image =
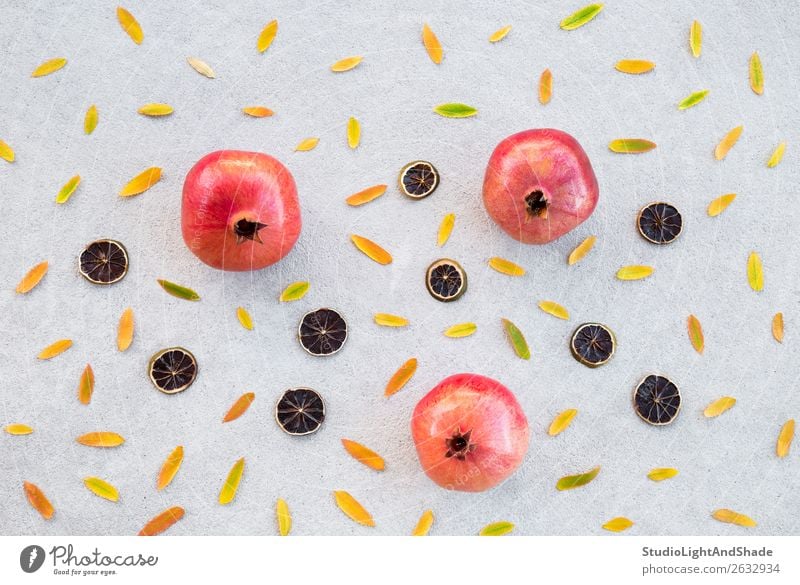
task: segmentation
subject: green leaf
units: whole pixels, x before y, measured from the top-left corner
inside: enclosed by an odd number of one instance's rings
[[[687,97],[678,104],[678,110],[684,110],[690,108],[698,104],[704,100],[710,91],[711,90],[701,90],[693,93]]]
[[[516,354],[521,358],[526,360],[530,359],[531,353],[528,345],[521,331],[510,321],[505,318],[501,319],[502,323]]]
[[[589,471],[580,474],[562,477],[557,483],[556,488],[560,491],[568,490],[583,486],[589,483],[596,478],[600,471],[601,467],[597,466]]]
[[[609,144],[609,149],[615,153],[632,154],[644,153],[654,149],[658,146],[652,141],[640,138],[623,138],[612,140]]]
[[[443,117],[454,118],[464,118],[473,116],[478,113],[478,109],[462,103],[448,103],[444,104],[440,104],[432,110]]]
[[[196,301],[200,300],[200,296],[194,290],[163,279],[158,279],[158,282],[165,292],[178,298],[191,301]]]
[[[590,4],[580,9],[561,21],[560,26],[563,30],[574,30],[586,24],[597,16],[603,8],[604,4]]]
[[[304,281],[299,281],[289,284],[279,297],[280,302],[287,302],[301,299],[308,291],[311,283]]]
[[[512,532],[515,526],[513,523],[506,521],[501,521],[489,524],[482,528],[479,534],[481,536],[502,536],[511,532]]]
[[[56,199],[56,203],[61,204],[66,203],[75,191],[79,185],[81,181],[81,177],[79,175],[75,175],[63,186],[57,195]]]

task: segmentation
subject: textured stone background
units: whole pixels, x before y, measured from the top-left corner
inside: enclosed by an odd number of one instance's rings
[[[800,416],[797,384],[798,158],[797,3],[611,0],[596,21],[574,32],[560,31],[558,22],[582,2],[457,3],[437,0],[404,3],[127,1],[145,31],[144,45],[135,46],[116,23],[113,2],[4,1],[0,26],[0,136],[17,151],[17,163],[0,162],[0,372],[0,422],[30,423],[37,431],[28,437],[0,436],[0,532],[4,534],[132,534],[164,507],[182,504],[188,512],[171,534],[274,534],[274,499],[288,499],[297,534],[407,534],[426,507],[435,510],[435,534],[473,534],[488,522],[508,518],[522,534],[600,534],[603,521],[622,514],[637,522],[630,534],[741,534],[745,530],[711,520],[711,510],[728,506],[760,521],[748,534],[798,534],[800,479],[798,452],[779,461],[773,451],[782,422]],[[288,259],[256,274],[225,274],[203,266],[184,246],[178,226],[183,175],[202,154],[221,148],[261,150],[283,159],[297,179],[304,217],[303,235]],[[414,405],[437,381],[460,370],[496,376],[516,392],[531,422],[532,442],[524,467],[502,487],[483,494],[448,493],[431,483],[419,468],[407,425]],[[577,137],[592,159],[602,190],[597,212],[578,229],[545,248],[519,246],[490,222],[479,197],[484,167],[495,144],[509,133],[532,127],[560,127]],[[329,413],[324,429],[310,438],[289,438],[273,423],[272,408],[283,388],[310,384],[326,397]],[[633,385],[648,372],[663,372],[679,383],[684,399],[682,415],[668,428],[652,428],[635,417],[630,404]],[[336,306],[348,319],[352,334],[344,350],[326,360],[303,353],[293,334],[302,313],[320,306]],[[132,256],[127,279],[111,288],[91,286],[76,273],[76,259],[84,244],[101,236],[123,240]],[[197,355],[202,372],[192,389],[175,397],[157,393],[144,375],[150,354],[168,345],[185,345]],[[608,366],[592,371],[572,360],[566,342],[576,324],[592,319],[607,323],[618,333],[618,353]],[[640,239],[633,226],[637,209],[654,199],[668,199],[684,212],[685,232],[677,243],[660,249]],[[455,304],[438,304],[426,294],[421,276],[430,261],[444,255],[458,259],[470,273],[470,291]],[[416,158],[432,160],[443,176],[436,195],[418,203],[403,198],[393,186],[400,166]],[[333,489],[347,489],[374,514],[377,528],[354,525],[332,504]],[[385,456],[388,468],[380,475],[349,459],[338,442],[341,437],[362,441]],[[164,167],[164,179],[147,193],[124,201],[115,194],[133,175],[152,165]],[[366,259],[347,240],[351,232],[371,237],[393,252],[395,263],[384,268]],[[419,372],[402,392],[386,401],[382,388],[395,369],[412,355],[420,358]],[[186,461],[172,486],[156,493],[155,475],[167,453],[183,443]],[[501,316],[512,319],[527,335],[534,355],[529,362],[516,359],[499,326]],[[248,462],[235,503],[220,507],[215,500],[231,464],[243,455]],[[22,480],[41,485],[57,508],[53,521],[45,522],[24,501]],[[121,448],[100,451],[75,444],[74,437],[93,430],[116,430],[128,439]],[[610,139],[643,136],[658,142],[658,150],[641,156],[617,156],[606,149]],[[127,354],[115,351],[116,320],[127,305],[137,313],[136,340]],[[561,494],[553,488],[558,477],[600,464],[604,470],[589,487]],[[29,267],[46,258],[52,266],[44,282],[28,296],[14,295],[14,286]],[[358,210],[344,205],[346,195],[381,181],[392,185],[384,197]],[[89,494],[80,481],[93,474],[117,485],[122,498],[116,505]],[[429,22],[446,48],[442,65],[431,64],[419,40],[423,22]],[[766,289],[756,294],[746,285],[745,264],[751,249],[763,255]],[[463,101],[481,109],[473,119],[440,119],[430,108],[446,101]],[[160,277],[195,287],[203,301],[191,304],[168,296],[155,284]],[[765,65],[766,92],[757,97],[748,86],[747,62],[756,49]],[[702,320],[708,346],[703,356],[693,352],[684,327],[690,312]],[[76,382],[89,361],[98,381],[90,407],[77,403]],[[232,424],[219,422],[235,398],[249,390],[258,395],[249,413]],[[655,275],[643,282],[618,282],[613,273],[632,262],[655,265]],[[714,161],[713,148],[726,131],[741,123],[746,130],[725,161]],[[556,439],[545,434],[553,415],[571,406],[581,411],[570,428]],[[657,70],[639,78],[612,69],[620,58],[649,58]],[[529,271],[515,280],[486,268],[493,254],[513,259]],[[567,253],[590,233],[599,236],[598,246],[580,265],[567,267]],[[311,280],[311,292],[300,302],[279,304],[277,294],[294,280]],[[536,99],[537,76],[547,66],[554,72],[554,100],[543,108]],[[737,397],[738,405],[718,419],[706,420],[701,409],[725,393]],[[704,24],[704,54],[697,61],[688,53],[688,27],[695,17]],[[34,358],[41,348],[62,336],[74,339],[74,348],[50,362]],[[407,315],[412,326],[390,331],[372,324],[377,310]],[[281,23],[276,41],[263,56],[254,47],[261,28],[274,17]],[[453,236],[442,251],[435,246],[436,227],[448,211],[458,215]],[[726,192],[738,192],[737,201],[718,219],[705,216],[708,201]],[[345,122],[353,114],[363,123],[363,145],[352,152],[345,143]],[[571,322],[559,321],[535,308],[540,299],[556,300],[571,310]],[[67,56],[68,67],[47,78],[29,78],[40,61]],[[478,333],[468,339],[448,340],[440,332],[461,321],[477,321]],[[60,186],[78,172],[84,181],[67,206],[53,203]],[[148,120],[135,112],[143,103],[172,103],[175,115]],[[332,62],[355,53],[366,57],[358,68],[342,75],[329,72]],[[644,476],[656,465],[680,468],[678,478],[657,485]],[[199,56],[217,70],[217,80],[202,78],[185,63],[188,56]],[[785,344],[772,341],[769,320],[780,309],[787,317]],[[703,87],[712,90],[704,104],[678,112],[676,102]],[[82,134],[83,112],[95,102],[101,121],[93,136]],[[781,167],[767,170],[764,163],[780,139],[790,144]],[[242,115],[241,106],[267,104],[277,115],[260,121]],[[249,333],[235,320],[239,304],[250,309],[257,327]],[[321,137],[314,152],[294,153],[294,145],[307,136]],[[488,44],[488,35],[507,23],[515,28],[501,44]]]

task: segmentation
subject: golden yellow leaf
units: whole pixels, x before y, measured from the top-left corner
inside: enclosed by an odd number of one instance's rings
[[[777,342],[782,343],[784,336],[784,320],[782,312],[777,312],[774,316],[772,320],[772,333],[774,338]]]
[[[118,351],[123,352],[127,350],[132,343],[134,335],[134,316],[132,308],[129,307],[124,310],[119,320],[117,336],[117,343]]]
[[[90,365],[87,364],[80,378],[78,388],[78,397],[80,402],[85,405],[89,404],[94,390],[95,383],[95,379],[93,371]]]
[[[277,34],[278,28],[278,20],[272,20],[264,27],[259,35],[257,42],[257,49],[260,53],[264,53],[269,48]]]
[[[631,520],[625,517],[616,517],[603,524],[602,527],[604,529],[613,532],[621,532],[627,530],[635,524]]]
[[[583,486],[589,483],[595,479],[601,470],[601,466],[597,466],[587,472],[563,477],[559,479],[556,485],[557,490],[561,491],[568,490]]]
[[[316,147],[319,142],[319,138],[315,137],[310,137],[302,140],[295,148],[295,152],[306,152],[312,150]]]
[[[149,103],[142,106],[137,110],[139,114],[151,117],[157,117],[166,116],[172,114],[174,110],[171,105],[164,103]]]
[[[85,134],[90,135],[96,128],[98,124],[99,116],[98,111],[96,105],[91,105],[87,110],[85,115],[84,124],[84,128]]]
[[[162,465],[157,478],[157,490],[162,490],[170,484],[179,470],[183,460],[184,451],[182,446],[177,446],[168,456]]]
[[[335,63],[331,66],[331,71],[336,72],[345,72],[353,69],[358,66],[363,59],[363,56],[352,56],[340,60]]]
[[[385,466],[385,461],[380,455],[363,445],[354,441],[346,439],[341,439],[342,444],[347,452],[354,458],[366,466],[378,471],[384,470]]]
[[[123,197],[138,195],[148,190],[155,184],[160,181],[162,173],[162,169],[158,167],[150,167],[133,178],[123,187],[119,194]]]
[[[759,95],[762,95],[764,90],[764,85],[763,70],[760,58],[757,52],[755,52],[750,56],[749,69],[749,76],[751,88],[753,92]]]
[[[507,25],[497,30],[489,36],[489,42],[496,43],[500,41],[505,38],[512,28],[512,25]]]
[[[616,275],[619,280],[638,280],[643,279],[649,276],[653,273],[654,269],[650,266],[636,265],[629,265],[631,266],[626,266],[619,269]]]
[[[430,28],[426,22],[422,29],[422,38],[423,44],[432,62],[436,64],[440,64],[443,58],[443,49],[435,33]]]
[[[374,316],[374,320],[376,324],[387,327],[406,327],[409,323],[408,319],[396,315],[384,313],[376,313]]]
[[[356,235],[351,235],[351,239],[357,248],[369,258],[382,265],[386,265],[392,263],[392,256],[383,248],[374,242],[364,237]]]
[[[249,330],[253,330],[253,326],[254,327],[252,318],[248,311],[243,307],[239,306],[236,311],[237,318],[240,323],[245,329]]]
[[[728,396],[724,396],[717,399],[712,402],[705,408],[703,413],[706,418],[713,418],[718,416],[733,407],[736,403],[736,398]]]
[[[712,517],[721,522],[733,524],[744,527],[754,527],[757,525],[756,521],[746,515],[735,512],[729,509],[719,509],[712,512]]]
[[[15,160],[15,154],[13,149],[7,143],[0,139],[0,157],[10,163]]]
[[[434,516],[432,510],[425,510],[421,516],[411,535],[414,536],[427,536],[429,533],[434,521]]]
[[[451,338],[460,338],[470,336],[475,333],[477,329],[477,324],[470,322],[455,324],[444,331],[444,335]]]
[[[774,168],[780,163],[783,158],[785,152],[786,146],[786,142],[782,141],[774,150],[771,155],[767,163],[767,168]],[[2,142],[0,140],[0,146],[2,146]]]
[[[678,470],[674,468],[654,468],[649,472],[647,476],[650,480],[658,482],[666,480],[674,477],[678,475]]]
[[[279,298],[279,302],[289,302],[301,299],[306,295],[310,287],[310,283],[306,281],[298,281],[290,284],[283,290]]]
[[[78,187],[81,181],[80,175],[75,175],[64,185],[62,187],[55,199],[57,204],[63,204],[67,202]]]
[[[67,59],[63,58],[56,58],[44,62],[35,69],[31,75],[31,77],[42,77],[53,73],[64,67],[67,63]]]
[[[387,397],[392,395],[401,390],[412,377],[416,371],[418,363],[417,358],[410,358],[393,374],[386,386],[384,395]]]
[[[154,536],[163,532],[173,525],[178,521],[183,518],[185,512],[183,508],[179,506],[174,506],[162,512],[150,520],[141,530],[138,534],[140,536]]]
[[[620,60],[615,64],[615,68],[619,71],[624,73],[637,75],[649,72],[655,67],[655,63],[647,60]]]
[[[781,428],[776,445],[776,453],[779,458],[783,458],[789,454],[790,449],[795,433],[795,423],[794,419],[790,419]]]
[[[27,435],[33,433],[33,428],[27,425],[19,423],[12,423],[5,426],[4,429],[8,434],[17,436],[20,435]]]
[[[280,536],[288,536],[291,530],[292,520],[289,508],[287,502],[279,497],[276,503],[276,515],[278,526]]]
[[[732,147],[734,146],[739,139],[743,130],[743,125],[740,125],[730,130],[722,139],[715,149],[715,156],[716,160],[723,160]]]
[[[125,439],[117,433],[105,431],[98,432],[91,432],[77,437],[76,441],[83,445],[93,447],[107,448],[119,446],[125,442]]]
[[[568,409],[557,415],[553,420],[548,430],[548,434],[551,436],[556,436],[568,428],[578,412],[577,409]]]
[[[260,118],[273,116],[274,112],[270,109],[266,107],[262,106],[249,106],[243,108],[243,112],[251,117]]]
[[[442,220],[440,224],[437,236],[437,246],[442,247],[448,240],[454,227],[455,219],[455,214],[449,212]]]
[[[42,517],[48,520],[52,518],[55,510],[51,503],[40,488],[36,485],[30,482],[24,481],[23,484],[25,494],[30,504],[35,510],[39,512]]]
[[[245,459],[242,457],[234,463],[228,475],[224,484],[221,489],[218,500],[220,504],[225,505],[229,504],[235,497],[244,471]]]
[[[333,492],[336,504],[349,518],[358,523],[370,527],[374,527],[375,523],[372,517],[366,509],[354,498],[346,491],[341,490]]]
[[[543,300],[538,303],[539,308],[546,313],[563,320],[569,320],[569,313],[566,308],[556,302],[552,301]]]
[[[61,339],[49,345],[40,352],[37,357],[42,360],[48,360],[59,355],[71,347],[73,343],[71,339]]]
[[[36,287],[48,271],[49,265],[47,261],[42,262],[37,264],[28,271],[18,284],[15,290],[17,294],[26,294]]]
[[[764,281],[763,268],[760,256],[755,252],[752,251],[748,259],[747,268],[747,275],[749,284],[752,289],[757,292],[763,290],[764,286]]]
[[[715,217],[719,215],[736,199],[736,193],[728,193],[730,194],[725,194],[713,200],[708,207],[707,212],[710,217]]]
[[[701,323],[694,315],[690,315],[687,319],[687,329],[690,340],[693,347],[697,353],[702,354],[704,349],[704,336]]]
[[[388,186],[384,184],[378,184],[362,190],[346,198],[346,203],[351,206],[359,206],[369,202],[383,195],[386,191]]]
[[[702,49],[702,27],[699,21],[694,20],[691,25],[690,29],[689,42],[692,55],[696,58],[700,57]]]
[[[594,246],[597,240],[596,236],[588,236],[571,252],[568,258],[568,264],[573,265],[583,259]]]
[[[347,122],[346,133],[348,145],[351,149],[355,149],[359,146],[361,133],[361,130],[359,122],[355,117],[350,117]]]
[[[188,57],[187,60],[188,64],[196,71],[202,75],[208,78],[213,79],[215,78],[215,73],[211,67],[204,61],[198,58],[194,57]]]
[[[117,502],[119,498],[118,490],[111,484],[97,477],[88,477],[84,479],[84,484],[91,492],[100,497],[113,502]]]
[[[502,536],[511,532],[512,532],[515,526],[513,523],[506,521],[498,521],[484,526],[479,533],[479,536]]]
[[[223,418],[223,423],[230,422],[239,418],[248,410],[255,398],[255,395],[252,391],[241,395],[230,408]]]
[[[511,276],[523,276],[526,272],[524,268],[508,260],[498,257],[493,257],[489,259],[489,266],[498,272]]]
[[[137,45],[141,44],[144,37],[142,29],[140,25],[133,15],[125,9],[121,7],[117,7],[117,12],[116,10],[118,20],[122,28]]]
[[[539,82],[539,100],[542,105],[544,105],[550,102],[552,95],[552,73],[549,68],[544,70],[541,74]]]

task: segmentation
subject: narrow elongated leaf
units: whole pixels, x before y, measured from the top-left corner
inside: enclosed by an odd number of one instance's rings
[[[526,272],[524,268],[511,261],[498,257],[493,257],[489,259],[489,266],[496,271],[509,276],[523,276]]]
[[[422,29],[422,41],[430,59],[436,64],[440,64],[443,58],[443,49],[441,44],[434,32],[430,28],[426,22]]]
[[[95,377],[90,364],[87,364],[81,375],[78,386],[78,397],[80,402],[85,405],[89,405],[94,390],[95,382]]]
[[[748,516],[729,509],[719,509],[712,512],[712,517],[720,522],[729,523],[744,527],[755,527],[758,523]]]
[[[518,357],[525,360],[529,360],[531,355],[529,347],[524,336],[514,323],[507,319],[503,318],[501,320],[503,327],[514,350]]]
[[[96,128],[98,124],[99,118],[99,114],[96,105],[91,105],[87,110],[85,115],[84,124],[84,128],[85,134],[90,135]]]
[[[137,110],[139,114],[151,117],[160,117],[172,114],[175,111],[171,105],[164,103],[149,103],[142,106]]]
[[[141,26],[132,14],[122,7],[117,7],[116,11],[118,20],[122,28],[138,46],[143,42],[144,35]]]
[[[702,102],[710,92],[710,90],[701,90],[692,93],[688,96],[678,103],[678,110],[684,110],[693,107]]]
[[[117,502],[119,498],[118,490],[113,485],[98,477],[86,477],[84,480],[84,486],[96,495],[102,498],[113,502]]]
[[[46,260],[37,264],[30,269],[20,281],[16,287],[15,292],[19,294],[25,294],[29,292],[39,284],[48,271],[49,264]]]
[[[614,152],[625,154],[638,154],[650,151],[657,147],[656,143],[646,139],[640,138],[622,138],[613,140],[609,144],[609,149]]]
[[[71,339],[61,339],[45,347],[38,355],[38,359],[45,360],[51,359],[61,354],[71,347],[73,343]]]
[[[356,235],[351,235],[351,239],[355,246],[370,259],[382,265],[386,265],[392,263],[392,256],[383,248],[374,242],[364,237]]]
[[[383,195],[386,191],[388,186],[384,184],[379,184],[367,188],[353,194],[346,198],[346,203],[351,206],[359,206],[367,203]]]
[[[243,475],[245,459],[241,458],[236,461],[229,472],[225,482],[221,489],[218,500],[221,505],[226,505],[233,501],[235,497]]]
[[[546,313],[563,320],[569,320],[570,316],[566,308],[556,302],[552,301],[543,300],[538,303],[539,308]]]
[[[375,523],[372,517],[366,509],[351,495],[346,491],[341,490],[332,492],[337,506],[352,520],[364,526],[374,527]]]
[[[294,301],[304,298],[310,287],[310,283],[306,281],[298,281],[290,284],[283,290],[279,298],[280,302],[287,302]]]
[[[620,60],[615,64],[615,68],[619,71],[628,74],[632,74],[636,75],[646,73],[654,69],[655,65],[652,61],[644,60]]]
[[[454,213],[448,213],[441,221],[437,235],[437,246],[442,247],[448,241],[453,229],[456,217]]]
[[[366,466],[377,471],[382,471],[385,467],[385,461],[379,454],[363,445],[354,441],[347,439],[341,439],[342,444],[347,452],[355,459]]]
[[[776,447],[776,455],[780,458],[786,457],[789,453],[795,432],[795,423],[794,419],[789,419],[782,427],[777,440]]]
[[[0,157],[10,163],[15,161],[15,154],[13,149],[7,143],[0,139]]]
[[[331,66],[331,71],[336,72],[345,72],[353,69],[358,66],[363,59],[363,56],[352,56],[340,60],[335,63]]]
[[[475,333],[477,329],[477,324],[470,322],[455,324],[444,331],[444,335],[451,338],[460,338],[470,336]]]
[[[361,130],[359,121],[354,117],[350,117],[347,124],[346,133],[348,145],[351,149],[355,149],[359,146],[360,142]]]
[[[603,524],[602,527],[604,529],[613,532],[621,532],[627,530],[635,524],[631,520],[625,517],[616,517]]]
[[[555,487],[560,491],[568,490],[584,486],[594,480],[600,472],[601,468],[602,467],[598,466],[586,472],[563,477],[559,479]]]
[[[703,413],[706,418],[712,418],[717,417],[731,408],[736,404],[736,398],[729,396],[724,396],[717,399],[712,402],[705,408]]]
[[[249,106],[243,108],[243,112],[249,116],[257,118],[272,117],[274,114],[273,110],[263,106]]]
[[[784,318],[782,312],[778,312],[773,316],[772,323],[772,333],[774,338],[777,342],[782,343],[784,336]]]
[[[305,152],[313,150],[317,146],[319,142],[319,138],[315,137],[310,137],[302,140],[295,148],[295,152]]]
[[[401,316],[385,313],[376,313],[374,316],[374,320],[377,325],[388,327],[406,327],[409,323],[408,319]]]
[[[505,38],[512,29],[512,25],[507,25],[493,32],[489,38],[489,42],[496,43],[500,41]]]
[[[548,68],[543,71],[540,76],[538,92],[538,97],[541,104],[545,105],[550,102],[552,95],[552,87],[553,79],[551,70]]]
[[[757,292],[762,291],[764,287],[764,279],[762,262],[760,256],[755,252],[752,251],[748,259],[747,268],[747,276],[750,287]]]
[[[157,279],[157,281],[164,291],[173,296],[184,300],[193,301],[200,301],[200,295],[191,289],[163,279]]]
[[[47,520],[51,519],[55,511],[53,506],[44,493],[37,485],[24,480],[23,485],[24,491],[29,503],[43,518]]]
[[[594,246],[597,240],[596,236],[588,236],[571,252],[568,258],[568,264],[573,265],[583,259]]]
[[[67,63],[67,59],[63,58],[55,58],[50,60],[46,61],[41,64],[32,72],[31,77],[37,78],[49,75],[63,68]]]
[[[471,106],[461,103],[446,103],[435,106],[433,110],[436,113],[444,117],[453,118],[464,118],[474,116],[478,113],[477,109]]]
[[[425,510],[421,516],[411,535],[414,536],[427,536],[429,533],[434,521],[434,516],[432,510]]]
[[[556,436],[568,428],[578,412],[577,409],[567,409],[556,416],[553,420],[548,430],[548,434],[551,436]]]
[[[107,431],[100,431],[98,432],[91,432],[77,437],[76,441],[81,444],[86,446],[102,448],[112,448],[123,444],[125,440],[122,436],[116,433]]]
[[[188,64],[196,71],[202,75],[210,79],[214,79],[216,77],[213,68],[204,61],[198,58],[194,57],[188,57],[187,60]]]
[[[117,336],[117,345],[118,351],[123,352],[127,350],[132,343],[134,335],[134,316],[132,308],[128,307],[123,312],[119,320]]]
[[[711,202],[708,207],[707,212],[710,217],[715,217],[719,215],[736,199],[736,193],[730,193],[722,195]]]
[[[777,166],[782,160],[785,152],[786,146],[786,142],[782,141],[774,150],[771,155],[767,163],[767,168],[773,168]],[[2,146],[1,142],[0,146]]]
[[[502,536],[511,532],[512,532],[515,526],[512,522],[504,521],[499,521],[487,525],[482,528],[479,533],[480,536]]]
[[[701,323],[694,315],[690,315],[687,319],[687,327],[689,338],[693,347],[697,353],[702,354],[704,349],[704,336]]]
[[[663,481],[667,479],[670,479],[678,475],[678,470],[674,468],[654,468],[648,473],[647,477],[651,480],[657,482]]]
[[[722,139],[715,149],[715,156],[716,160],[723,160],[731,149],[739,139],[743,130],[743,125],[740,125],[730,130]]]
[[[696,58],[700,57],[702,50],[702,27],[700,21],[694,20],[690,27],[689,42],[692,55]]]
[[[274,40],[278,31],[278,20],[272,20],[263,28],[257,40],[257,49],[260,53],[264,53],[270,46]]]
[[[629,265],[619,269],[616,275],[619,280],[638,280],[643,279],[649,276],[653,273],[654,269],[650,266],[638,265]]]
[[[162,169],[158,167],[150,167],[133,178],[123,188],[118,195],[125,197],[138,195],[148,190],[155,184],[160,181],[162,173]]]
[[[160,491],[167,487],[173,480],[180,468],[183,460],[184,454],[183,446],[177,446],[168,456],[163,463],[158,475],[156,487]]]
[[[764,81],[762,64],[759,56],[757,52],[755,52],[750,56],[749,67],[749,75],[751,90],[758,95],[762,95],[764,90]]]
[[[4,429],[8,434],[17,436],[26,435],[33,433],[33,428],[27,425],[19,423],[12,423],[5,426]]]
[[[230,408],[223,418],[223,423],[230,422],[239,418],[248,410],[255,398],[255,394],[252,392],[245,393],[238,398]]]
[[[66,203],[78,187],[81,181],[81,177],[79,175],[75,175],[63,186],[59,192],[56,197],[56,203],[61,204]]]
[[[244,328],[248,330],[252,330],[254,326],[252,318],[248,311],[243,307],[239,306],[236,311],[237,318],[240,323]]]
[[[574,30],[586,24],[597,16],[603,8],[604,4],[590,4],[578,10],[564,19],[560,23],[560,28],[567,30]]]
[[[178,505],[165,510],[150,520],[141,530],[138,534],[140,536],[154,536],[163,532],[182,519],[185,513],[184,509]]]
[[[290,533],[292,524],[292,520],[289,508],[287,502],[279,497],[276,503],[276,517],[280,536],[288,536]]]
[[[413,376],[416,371],[418,364],[418,360],[415,358],[410,358],[393,374],[386,386],[384,394],[387,397],[393,395],[404,387]]]

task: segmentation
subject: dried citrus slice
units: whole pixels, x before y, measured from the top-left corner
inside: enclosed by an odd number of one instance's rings
[[[445,258],[436,261],[429,266],[426,273],[426,286],[429,293],[436,299],[443,302],[448,302],[455,301],[463,295],[467,288],[467,277],[466,273],[456,261]]]
[[[337,311],[327,308],[322,308],[305,314],[299,326],[298,333],[301,345],[310,355],[321,356],[334,354],[342,348],[347,338],[347,325],[344,319]]]
[[[286,390],[276,404],[275,415],[277,423],[283,431],[291,435],[306,435],[316,432],[324,422],[325,414],[325,407],[324,402],[319,394],[310,388],[301,387]]]
[[[129,263],[127,251],[120,242],[109,239],[100,239],[87,245],[79,257],[79,271],[86,279],[95,284],[112,284],[118,282],[127,274]]]
[[[671,423],[676,417],[680,410],[681,402],[680,392],[675,384],[667,378],[662,376],[652,374],[647,376],[639,383],[634,392],[633,398],[634,408],[638,416],[651,425],[665,425]]]
[[[439,183],[439,174],[435,167],[429,162],[419,160],[408,163],[401,169],[399,177],[399,187],[402,193],[413,199],[421,199],[427,197],[435,191]]]
[[[592,368],[600,366],[608,362],[615,352],[616,342],[614,334],[608,327],[599,323],[585,323],[578,327],[571,338],[570,345],[572,353],[576,360],[585,365]]]
[[[172,347],[161,350],[151,357],[148,368],[149,378],[158,390],[166,394],[174,394],[186,390],[195,380],[198,367],[194,355],[186,349],[178,347]]]
[[[641,209],[637,217],[637,224],[640,234],[648,241],[655,244],[667,244],[672,242],[680,235],[683,225],[682,217],[679,211],[673,206],[667,203],[656,202],[648,205]]]

